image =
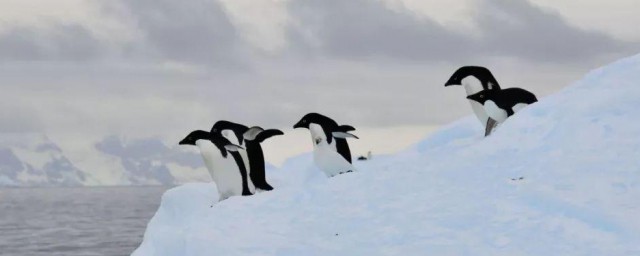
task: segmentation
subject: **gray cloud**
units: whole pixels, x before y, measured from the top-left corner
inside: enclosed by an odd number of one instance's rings
[[[400,11],[388,9],[382,1],[366,0],[345,1],[335,0],[298,0],[290,2],[290,12],[300,26],[292,28],[291,37],[293,42],[309,44],[305,49],[311,48],[338,58],[351,59],[363,59],[381,57],[389,59],[429,62],[448,61],[452,62],[471,61],[491,57],[509,57],[536,62],[577,62],[587,60],[609,54],[625,55],[631,52],[630,45],[616,40],[609,36],[599,32],[587,31],[571,26],[557,14],[546,11],[535,6],[525,0],[484,0],[480,2],[477,15],[474,19],[478,31],[467,35],[452,30],[428,19],[416,16],[408,10]]]
[[[618,41],[607,35],[594,31],[588,31],[571,26],[557,14],[543,10],[524,0],[484,0],[476,20],[482,31],[484,48],[487,55],[511,56],[533,61],[552,62],[583,61],[609,54],[631,54],[630,44]],[[637,52],[640,47],[634,47]]]
[[[137,0],[135,1],[117,1],[118,6],[108,2],[104,7],[115,15],[130,21],[138,33],[143,37],[143,41],[127,50],[143,51],[155,57],[168,60],[186,63],[212,65],[221,67],[237,65],[244,56],[244,51],[247,46],[239,37],[235,28],[218,0],[186,1],[158,0]]]
[[[37,132],[43,131],[44,126],[35,109],[22,103],[19,99],[5,98],[0,102],[0,133],[14,133]]]
[[[13,27],[8,31],[0,34],[0,61],[4,62],[17,61],[85,61],[95,59],[99,57],[105,53],[105,45],[101,42],[93,37],[87,29],[77,24],[55,24],[50,28],[45,29],[30,27]]]
[[[15,26],[0,34],[0,62],[72,62],[101,61],[105,59],[133,63],[155,63],[172,62],[209,67],[223,68],[239,66],[244,60],[248,46],[240,38],[220,3],[216,0],[196,1],[141,0],[137,1],[107,1],[97,2],[107,16],[124,22],[137,35],[132,42],[107,41],[96,38],[87,27],[81,24],[68,24],[63,21],[51,20],[46,27],[35,27]]]
[[[388,9],[381,1],[363,0],[344,1],[338,0],[298,0],[290,2],[290,12],[300,26],[291,32],[292,40],[296,42],[304,42],[316,45],[324,53],[345,58],[364,59],[371,57],[387,57],[411,60],[431,61],[448,60],[463,56],[473,51],[474,45],[473,39],[454,32],[428,19],[420,19],[408,11],[398,12]]]
[[[545,95],[580,77],[584,72],[626,54],[627,45],[600,33],[578,29],[569,25],[556,14],[547,12],[523,0],[481,2],[475,22],[479,32],[467,35],[405,10],[389,10],[380,0],[292,0],[288,2],[292,21],[287,48],[271,55],[260,55],[245,42],[217,0],[156,1],[148,0],[125,1],[100,1],[106,16],[121,21],[139,36],[130,41],[100,41],[81,25],[53,25],[46,31],[34,28],[14,28],[0,35],[0,86],[13,87],[14,95],[2,94],[0,99],[21,98],[36,102],[37,117],[30,113],[1,113],[0,124],[8,130],[36,129],[44,124],[46,129],[69,131],[83,129],[94,131],[98,128],[119,133],[164,133],[174,137],[195,128],[206,129],[218,118],[266,126],[289,127],[306,112],[321,112],[349,124],[380,126],[444,123],[469,113],[468,104],[459,90],[442,86],[452,71],[461,64],[478,63],[491,67],[505,86],[521,86]],[[173,62],[205,68],[203,73],[173,72],[162,67],[163,62]],[[603,60],[594,60],[602,54],[615,54]],[[244,67],[238,72],[227,72],[229,67]],[[69,61],[63,65],[55,61]]]

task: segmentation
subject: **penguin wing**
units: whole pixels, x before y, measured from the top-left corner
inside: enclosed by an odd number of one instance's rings
[[[240,146],[233,144],[227,144],[229,145],[225,145],[224,148],[228,151],[232,152],[236,152],[240,150],[244,150],[244,148]]]
[[[264,129],[258,126],[254,126],[247,130],[243,135],[244,140],[248,140],[250,141],[255,140],[258,135],[264,131]]]
[[[346,139],[347,138],[351,138],[360,139],[357,136],[347,132],[342,132],[338,131],[336,132],[332,132],[332,136],[336,138]]]
[[[265,130],[259,133],[255,139],[256,141],[261,142],[271,137],[280,135],[284,135],[284,134],[281,130],[275,129],[267,129],[269,130]]]
[[[345,132],[354,131],[356,130],[353,126],[349,125],[342,125],[338,127],[337,131]]]

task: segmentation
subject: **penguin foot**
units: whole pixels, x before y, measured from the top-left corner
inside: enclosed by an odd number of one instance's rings
[[[249,196],[253,195],[251,192],[247,191],[243,191],[242,194],[242,196]]]
[[[511,180],[513,181],[524,180],[524,177],[521,177],[517,178],[512,178]]]
[[[497,121],[489,117],[486,124],[485,131],[485,137],[489,136],[495,128],[497,124]]]
[[[273,190],[273,187],[268,184],[264,183],[266,184],[262,184],[258,186],[255,187],[258,188],[264,191],[269,191]]]

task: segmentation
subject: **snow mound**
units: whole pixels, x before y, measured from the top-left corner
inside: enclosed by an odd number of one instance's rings
[[[471,117],[455,122],[408,150],[391,157],[357,163],[359,171],[327,179],[315,175],[310,159],[303,156],[291,161],[280,169],[268,171],[276,190],[249,197],[234,197],[211,206],[216,196],[214,185],[192,184],[179,187],[167,192],[158,211],[149,224],[143,243],[132,255],[454,255],[640,255],[640,106],[640,54],[594,71],[572,86],[523,110],[503,124],[489,138],[483,138],[480,125]]]

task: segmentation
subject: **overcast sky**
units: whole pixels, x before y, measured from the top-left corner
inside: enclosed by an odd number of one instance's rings
[[[83,132],[170,136],[197,128],[207,129],[215,120],[224,119],[265,126],[290,127],[306,112],[314,111],[327,114],[342,123],[368,127],[385,127],[444,124],[471,113],[462,88],[444,88],[443,84],[457,67],[470,64],[490,67],[503,87],[523,87],[541,96],[557,91],[590,70],[620,58],[640,52],[639,2],[635,0],[561,0],[465,0],[449,1],[427,0],[61,0],[0,0],[0,132],[32,131],[78,133]]]

